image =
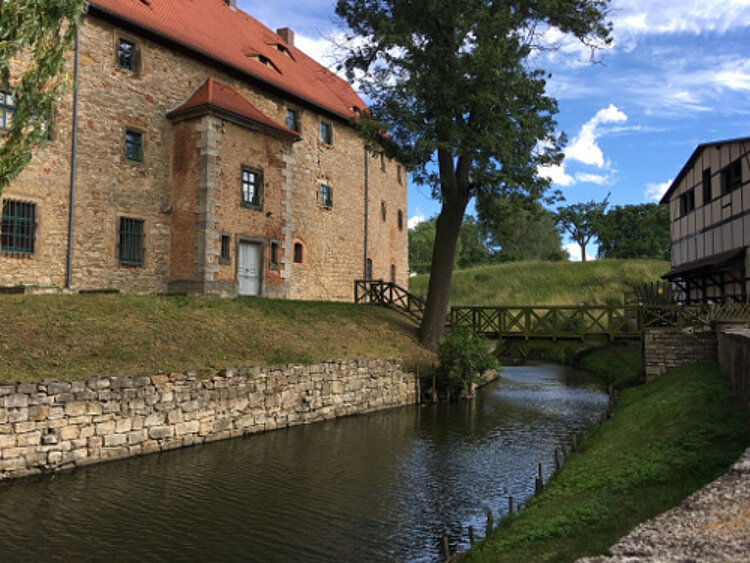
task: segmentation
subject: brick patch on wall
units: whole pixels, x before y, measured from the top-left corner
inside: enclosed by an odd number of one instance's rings
[[[114,459],[131,457],[259,432],[417,403],[418,395],[416,375],[403,371],[400,360],[340,360],[309,366],[295,365],[224,370],[201,377],[189,372],[130,377],[98,377],[75,382],[52,381],[0,385],[0,480],[67,469]]]

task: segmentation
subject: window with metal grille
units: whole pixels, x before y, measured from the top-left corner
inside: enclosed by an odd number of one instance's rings
[[[0,128],[11,128],[16,111],[16,106],[14,98],[11,94],[4,92],[0,92]]]
[[[142,133],[137,131],[126,130],[125,137],[125,146],[126,158],[132,161],[139,162],[143,162],[143,156]]]
[[[132,266],[139,266],[143,265],[144,221],[140,219],[121,217],[119,227],[119,260],[121,264]]]
[[[320,136],[321,142],[327,145],[332,145],[332,125],[327,122],[321,121],[320,126]]]
[[[287,127],[292,130],[298,132],[300,131],[299,119],[299,115],[297,111],[292,109],[287,109]]]
[[[320,205],[324,207],[328,207],[328,208],[332,207],[332,190],[330,186],[326,185],[321,185],[320,188],[319,197]]]
[[[124,38],[119,38],[117,54],[119,66],[122,70],[135,71],[136,69],[136,47],[134,43]]]
[[[230,243],[231,237],[227,234],[222,234],[220,241],[221,246],[220,251],[220,264],[227,265],[231,263],[230,248]]]
[[[261,207],[262,185],[262,175],[261,171],[247,168],[242,168],[242,204],[249,207]]]
[[[34,250],[35,222],[35,204],[21,201],[5,200],[2,207],[1,240],[1,251],[25,254],[32,254]]]

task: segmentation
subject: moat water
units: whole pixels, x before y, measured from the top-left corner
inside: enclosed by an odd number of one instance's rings
[[[552,470],[554,450],[573,433],[593,426],[607,406],[607,394],[585,375],[552,363],[503,368],[502,379],[480,390],[475,400],[460,403],[407,407],[85,468],[67,473],[0,483],[0,561],[362,561],[437,561],[441,534],[449,533],[453,549],[468,547],[467,527],[471,525],[482,536],[487,509],[506,511],[509,494],[522,503],[533,494],[537,464],[542,461],[546,478]]]

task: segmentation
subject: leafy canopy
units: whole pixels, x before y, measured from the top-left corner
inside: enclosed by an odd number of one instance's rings
[[[569,233],[572,239],[581,247],[582,261],[586,261],[585,247],[598,233],[600,222],[607,206],[609,195],[601,202],[591,201],[578,203],[560,207],[558,209],[558,221],[562,228]]]
[[[648,203],[649,204],[617,206],[609,210],[600,220],[597,235],[599,246],[597,255],[601,258],[648,259],[668,260],[670,253],[669,212],[667,206]]]
[[[66,52],[71,48],[80,22],[84,7],[84,0],[6,0],[0,3],[0,90],[10,94],[16,106],[11,125],[0,148],[0,191],[23,170],[30,160],[34,146],[42,146],[48,141],[50,122],[53,115],[53,106],[67,80],[63,73]]]

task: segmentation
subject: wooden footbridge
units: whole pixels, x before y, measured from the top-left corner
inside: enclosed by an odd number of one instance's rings
[[[454,306],[449,309],[448,322],[452,327],[466,327],[483,336],[502,341],[549,341],[576,340],[583,341],[607,339],[611,342],[641,339],[647,330],[665,328],[699,328],[710,325],[716,314],[716,308],[709,305],[687,306],[662,304],[654,305],[590,305],[582,304],[577,306]],[[425,300],[390,282],[358,279],[355,283],[355,302],[375,304],[398,310],[417,322],[421,321],[424,312]]]

